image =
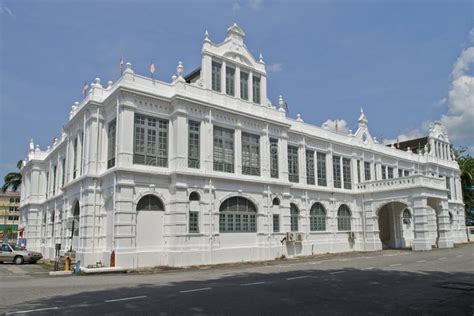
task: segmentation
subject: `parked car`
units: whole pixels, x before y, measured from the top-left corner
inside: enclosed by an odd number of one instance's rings
[[[42,254],[38,252],[29,251],[21,247],[14,244],[2,243],[0,249],[0,262],[13,262],[17,264],[21,264],[24,262],[28,262],[35,263],[42,258]]]

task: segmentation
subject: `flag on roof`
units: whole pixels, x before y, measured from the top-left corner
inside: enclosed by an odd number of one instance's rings
[[[85,82],[82,89],[82,94],[85,98],[87,95],[87,94],[89,87],[87,82]]]
[[[123,75],[123,66],[124,62],[122,57],[121,56],[119,63],[120,76],[121,75]]]
[[[335,131],[338,131],[338,121],[336,118],[335,125]]]
[[[154,78],[155,68],[155,66],[153,62],[151,62],[150,66],[150,70],[149,68],[150,72],[151,78]]]

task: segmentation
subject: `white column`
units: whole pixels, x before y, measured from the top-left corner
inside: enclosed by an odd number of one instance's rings
[[[234,156],[235,174],[237,175],[241,175],[242,173],[242,141],[241,143],[242,135],[241,137],[242,133],[240,126],[237,126],[235,130],[234,139]]]
[[[270,145],[268,131],[268,127],[267,127],[264,132],[261,133],[260,140],[260,158],[261,176],[265,178],[270,178]]]
[[[201,144],[201,148],[200,155],[201,159],[204,163],[202,167],[204,171],[208,173],[212,172],[213,168],[213,132],[212,117],[212,113],[210,109],[207,116],[207,119],[202,122],[201,127],[200,140]]]
[[[263,76],[262,74],[260,81],[260,104],[266,106],[267,106],[267,80],[266,76]]]
[[[278,154],[279,159],[278,164],[279,162],[279,178],[283,180],[284,181],[288,181],[288,144],[287,140],[288,138],[286,134],[281,136],[278,147],[279,155]]]
[[[298,148],[298,152],[299,172],[299,177],[300,181],[299,182],[303,184],[307,184],[306,173],[306,153],[305,142],[304,140],[299,143]]]

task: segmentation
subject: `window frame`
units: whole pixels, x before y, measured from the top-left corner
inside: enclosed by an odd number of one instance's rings
[[[327,213],[324,207],[321,203],[317,202],[315,202],[312,206],[310,210],[310,231],[314,232],[321,231],[326,231],[327,227],[326,226]]]
[[[239,196],[234,196],[228,198],[222,202],[219,208],[219,233],[257,233],[258,208],[250,199]]]
[[[260,176],[261,172],[260,146],[260,135],[259,135],[241,131],[241,152],[242,174],[247,175]]]
[[[288,178],[289,182],[295,183],[299,183],[299,150],[298,146],[293,146],[295,145],[288,144],[287,148],[288,156]]]
[[[352,225],[351,226],[352,217],[352,213],[350,209],[346,204],[341,204],[338,209],[337,216],[338,231],[351,231]],[[341,214],[343,212],[346,214]]]
[[[317,170],[318,186],[327,186],[327,160],[326,162],[327,157],[326,153],[321,152],[317,152],[316,155]]]
[[[200,167],[200,132],[201,122],[192,120],[188,120],[188,168],[192,168],[199,169]]]
[[[343,187],[344,189],[348,189],[348,190],[352,189],[352,183],[351,164],[352,160],[350,158],[342,157],[342,169]]]
[[[315,173],[315,151],[310,149],[306,149],[305,153],[306,163],[306,181],[308,185],[314,185],[316,184]]]
[[[248,101],[249,99],[249,79],[250,75],[249,72],[246,72],[241,70],[240,73],[240,95],[241,99]]]
[[[332,156],[333,168],[333,184],[334,188],[342,188],[342,183],[341,164],[341,156],[335,155]]]
[[[213,91],[220,92],[222,91],[221,83],[222,71],[222,63],[214,60],[212,60],[211,67],[211,88]]]
[[[290,231],[293,232],[298,232],[299,230],[299,219],[300,211],[298,207],[295,203],[290,203]]]
[[[270,147],[270,177],[273,178],[279,178],[279,163],[278,161],[279,157],[278,152],[279,154],[278,145],[279,147],[279,142],[277,138],[271,138],[269,139]]]
[[[261,77],[259,76],[252,75],[252,79],[253,97],[253,103],[260,104],[261,102]]]
[[[150,116],[139,113],[134,113],[134,129],[133,164],[168,168],[169,150],[169,134],[169,120],[158,117]]]
[[[236,68],[229,65],[226,65],[226,94],[230,96],[235,96],[235,80]]]
[[[115,166],[116,154],[116,137],[117,123],[117,119],[115,118],[108,123],[107,128],[108,143],[107,144],[107,169],[109,169]]]
[[[213,127],[213,171],[216,171],[230,173],[235,173],[235,130],[215,125]],[[221,146],[216,146],[216,142],[221,144]],[[229,135],[225,135],[226,132]]]

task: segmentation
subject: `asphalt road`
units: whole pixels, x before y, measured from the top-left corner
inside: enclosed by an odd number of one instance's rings
[[[152,274],[121,274],[92,276],[48,277],[36,266],[30,265],[17,267],[25,272],[21,274],[10,265],[0,265],[0,312],[8,315],[25,313],[50,315],[61,314],[82,315],[101,314],[207,315],[383,315],[474,315],[474,243],[450,249],[426,252],[394,251],[318,256],[313,258],[202,268]]]

